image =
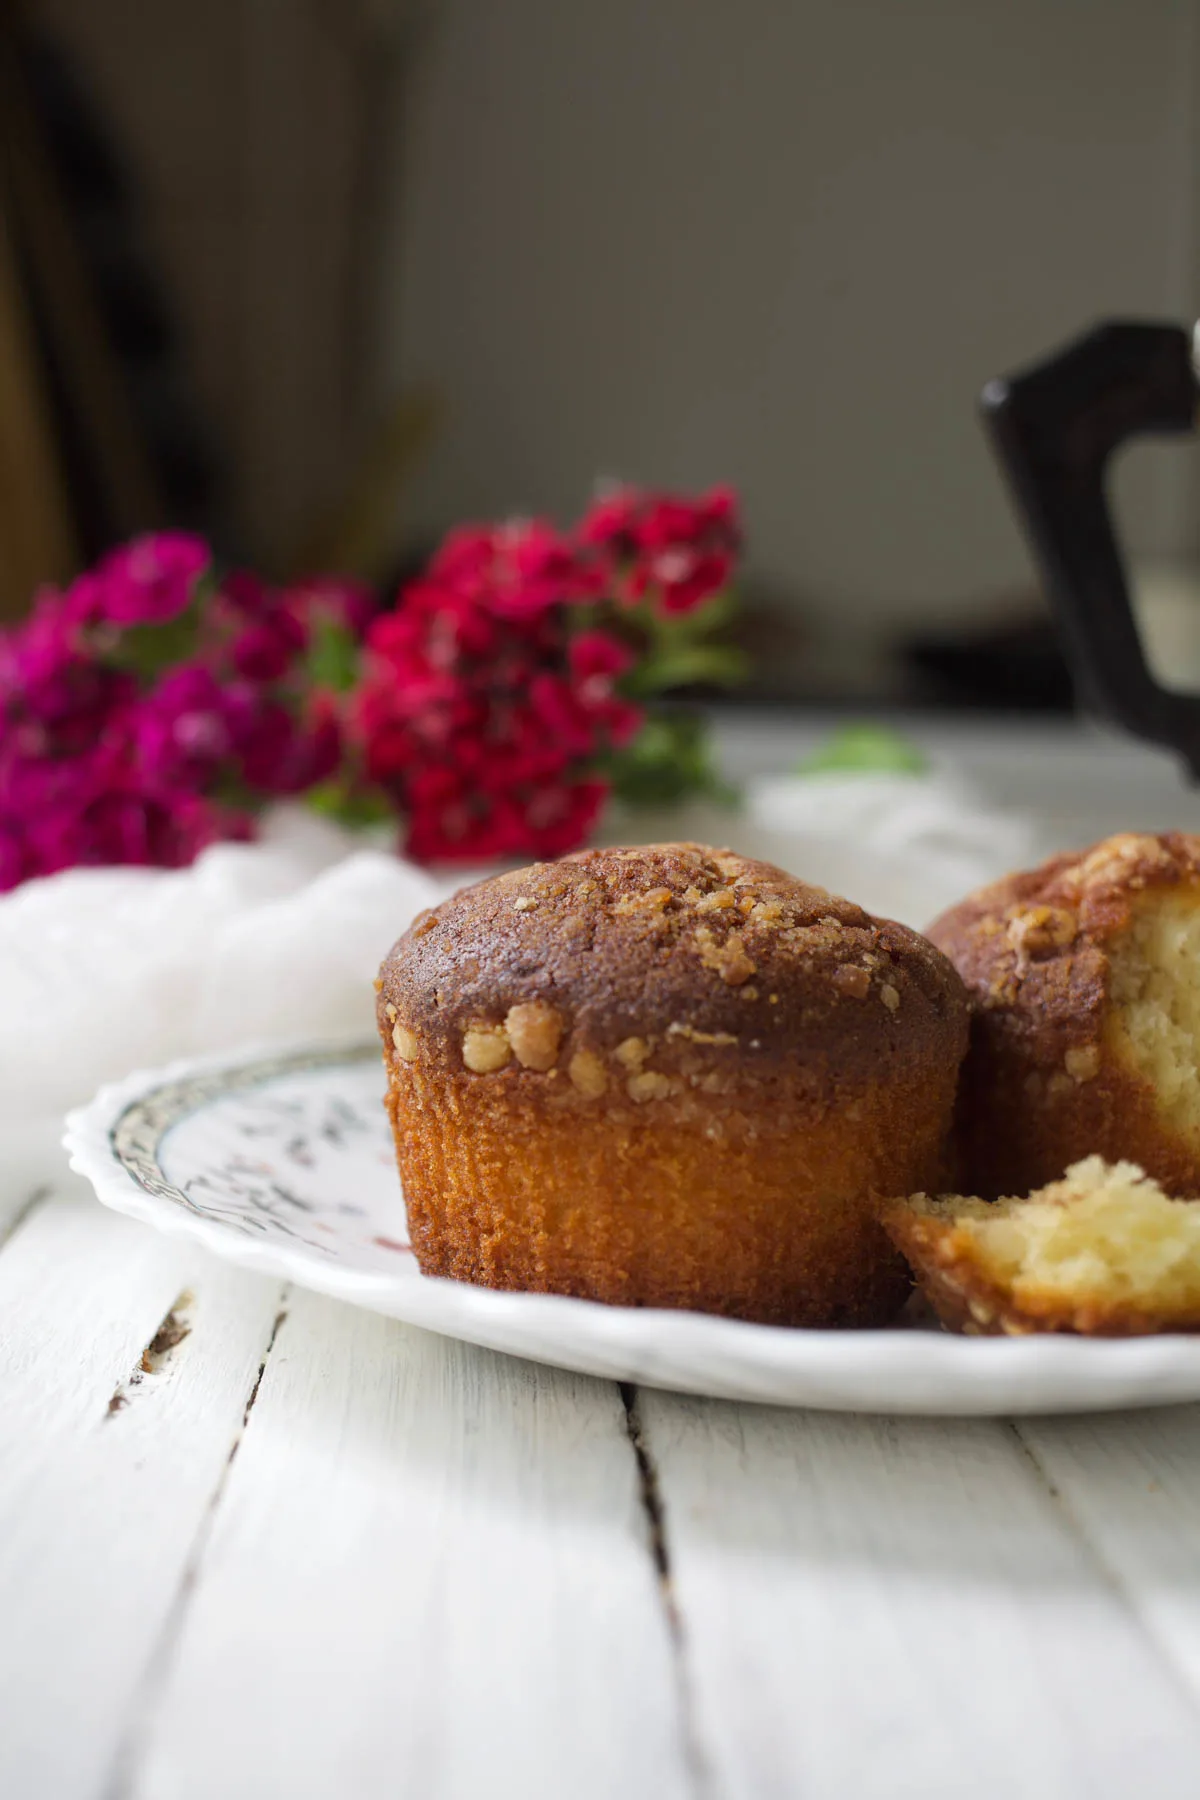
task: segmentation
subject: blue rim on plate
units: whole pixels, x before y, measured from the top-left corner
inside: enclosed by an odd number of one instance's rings
[[[692,1313],[616,1307],[554,1296],[498,1292],[421,1276],[408,1248],[401,1195],[382,1106],[383,1074],[377,1047],[360,1040],[260,1045],[129,1075],[68,1116],[64,1141],[72,1168],[89,1180],[103,1204],[168,1233],[190,1239],[228,1261],[465,1341],[580,1372],[701,1395],[829,1410],[967,1416],[1089,1411],[1200,1400],[1200,1338],[1174,1336],[1113,1341],[1054,1336],[1013,1339],[959,1338],[935,1330],[807,1331],[757,1325]]]

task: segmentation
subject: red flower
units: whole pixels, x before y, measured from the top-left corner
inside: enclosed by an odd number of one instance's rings
[[[546,522],[539,520],[520,520],[493,527],[464,527],[450,533],[429,565],[429,579],[500,618],[533,619],[558,605],[598,597],[603,585],[601,574]]]
[[[647,598],[665,614],[686,613],[721,591],[729,583],[740,538],[736,499],[729,488],[716,488],[696,501],[669,495],[642,495],[633,490],[620,490],[599,500],[585,517],[577,536],[581,545],[592,547],[608,563],[610,578],[618,597],[631,604]]]
[[[548,527],[536,522],[493,530],[470,528],[452,534],[424,575],[405,589],[396,612],[376,619],[368,634],[364,678],[352,699],[351,728],[368,778],[383,786],[408,820],[407,849],[420,860],[482,862],[504,857],[553,856],[581,841],[608,791],[591,770],[606,747],[625,741],[641,722],[641,711],[616,694],[615,683],[632,659],[621,641],[598,630],[569,634],[572,604],[597,592],[597,569]]]

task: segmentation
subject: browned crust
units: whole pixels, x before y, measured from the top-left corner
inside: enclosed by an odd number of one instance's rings
[[[685,844],[593,853],[484,882],[421,917],[390,954],[380,974],[379,1021],[389,1076],[388,1098],[415,1251],[423,1271],[493,1286],[558,1292],[629,1305],[681,1307],[794,1326],[883,1324],[904,1304],[911,1278],[874,1216],[880,1194],[938,1184],[966,1027],[966,997],[950,965],[917,935],[798,882],[772,866]]]
[[[500,1024],[515,1003],[541,1002],[554,1008],[564,1023],[561,1066],[580,1048],[607,1056],[624,1040],[656,1037],[655,1068],[692,1073],[698,1039],[729,1036],[736,1040],[737,1058],[716,1059],[724,1066],[758,1070],[779,1059],[802,1059],[815,1079],[818,1070],[868,1077],[902,1058],[943,1062],[961,1057],[967,1008],[962,987],[947,961],[916,933],[795,880],[773,865],[686,844],[595,851],[484,881],[420,916],[383,962],[380,1008],[391,1006],[421,1040],[422,1053],[461,1069],[463,1033],[474,1023]],[[733,901],[727,908],[711,905],[724,895]]]
[[[958,1114],[961,1185],[985,1197],[1028,1192],[1060,1177],[1069,1165],[1092,1153],[1136,1162],[1173,1194],[1195,1193],[1200,1185],[1200,1154],[1161,1116],[1152,1086],[1115,1053],[1111,1040],[1110,950],[1148,896],[1185,887],[1200,893],[1200,838],[1180,833],[1112,837],[1081,852],[1059,855],[1034,870],[1013,874],[965,899],[934,922],[928,935],[958,968],[972,999],[971,1043],[962,1076]]]
[[[1073,1305],[1051,1292],[1028,1294],[1019,1302],[1010,1289],[997,1284],[984,1270],[976,1240],[951,1217],[917,1212],[906,1202],[896,1202],[883,1212],[883,1222],[891,1239],[910,1264],[920,1289],[943,1324],[953,1331],[973,1335],[1021,1335],[1047,1333],[1124,1337],[1170,1332],[1200,1333],[1200,1314],[1184,1315],[1166,1310],[1108,1304],[1097,1298]]]

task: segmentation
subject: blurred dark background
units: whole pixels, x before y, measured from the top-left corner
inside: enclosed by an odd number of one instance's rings
[[[742,492],[748,530],[744,638],[757,660],[752,699],[1061,710],[1071,695],[1025,552],[975,419],[980,386],[1105,314],[1190,318],[1200,265],[1200,37],[1194,0],[796,0],[605,0],[603,6],[520,0],[8,0],[0,6],[0,611],[19,615],[39,581],[61,578],[134,529],[173,521],[210,533],[222,549],[280,574],[330,566],[390,584],[456,519],[521,511],[571,518],[604,477],[685,490],[729,480]],[[1191,451],[1137,451],[1117,482],[1152,654],[1179,673],[1200,666],[1200,472]]]

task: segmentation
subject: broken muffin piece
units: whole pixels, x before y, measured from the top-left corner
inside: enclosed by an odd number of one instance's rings
[[[962,1186],[985,1197],[1033,1191],[1090,1153],[1137,1163],[1174,1195],[1200,1195],[1200,837],[1172,832],[1113,836],[1084,851],[1056,856],[1037,869],[1010,875],[966,898],[930,926],[927,934],[955,964],[972,997],[972,1027],[958,1110]]]
[[[1009,1197],[994,1202],[954,1195],[933,1200],[921,1193],[884,1209],[884,1227],[911,1264],[920,1287],[944,1324],[962,1333],[987,1335],[1053,1332],[1114,1336],[1200,1331],[1200,1204],[1170,1197],[1134,1163],[1109,1164],[1095,1154],[1069,1168],[1065,1176],[1023,1198]]]

